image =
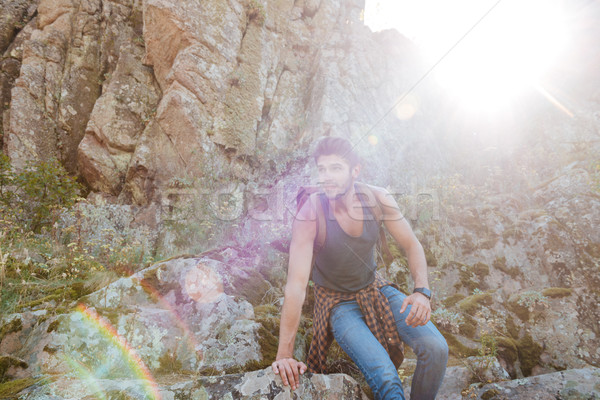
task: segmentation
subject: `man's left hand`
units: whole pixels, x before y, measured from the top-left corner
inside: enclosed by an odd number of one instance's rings
[[[411,305],[411,309],[405,320],[408,326],[415,327],[425,325],[430,320],[431,310],[430,300],[424,295],[420,293],[413,293],[405,298],[399,313],[403,313],[407,309],[408,305]]]

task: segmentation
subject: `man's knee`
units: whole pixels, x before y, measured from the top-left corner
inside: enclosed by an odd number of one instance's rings
[[[437,343],[434,347],[433,353],[434,351],[435,353],[435,359],[446,364],[448,359],[448,355],[449,349],[447,343],[444,339],[437,341]]]
[[[434,363],[442,363],[446,364],[448,359],[448,346],[446,342],[443,338],[432,337],[421,341],[417,349],[414,349],[416,354],[421,359],[433,362]]]

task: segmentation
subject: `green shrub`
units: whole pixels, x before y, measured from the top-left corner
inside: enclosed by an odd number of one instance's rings
[[[73,205],[78,197],[82,187],[76,182],[75,178],[71,177],[56,159],[34,163],[29,161],[23,170],[17,173],[13,169],[6,155],[0,155],[0,206],[3,214],[11,214],[19,225],[25,230],[39,233],[44,226],[48,226],[52,224],[56,215],[56,211]]]
[[[431,315],[431,316],[435,323],[439,328],[448,332],[454,333],[458,333],[461,325],[464,323],[464,319],[459,313],[448,310],[442,307],[438,307]]]
[[[14,194],[10,187],[12,186],[14,178],[14,173],[13,173],[9,158],[4,154],[0,153],[0,208],[4,205],[9,205]]]

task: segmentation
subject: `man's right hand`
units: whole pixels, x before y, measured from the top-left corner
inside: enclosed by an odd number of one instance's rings
[[[297,361],[293,358],[288,357],[286,358],[280,358],[273,362],[272,365],[273,372],[280,375],[284,386],[289,384],[292,390],[298,389],[299,385],[299,375],[303,374],[307,370],[307,366],[302,362]]]

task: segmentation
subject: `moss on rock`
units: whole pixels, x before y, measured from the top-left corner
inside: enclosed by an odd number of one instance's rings
[[[522,305],[518,304],[517,300],[510,300],[505,304],[505,308],[510,311],[514,313],[517,317],[523,321],[528,321],[530,316],[530,312],[528,308]]]
[[[463,314],[462,316],[464,320],[462,324],[460,325],[459,329],[459,333],[464,336],[470,338],[474,338],[475,335],[477,330],[477,321],[469,315],[467,314]]]
[[[0,399],[6,399],[15,398],[18,393],[23,390],[45,379],[43,378],[37,378],[39,379],[31,378],[25,378],[23,379],[18,379],[9,381],[4,383],[0,383]]]
[[[543,350],[542,346],[538,343],[534,341],[530,335],[526,335],[517,342],[517,346],[519,358],[521,365],[521,370],[524,376],[530,376],[532,371],[533,367],[539,364],[539,358]]]
[[[518,277],[523,275],[522,271],[517,267],[508,267],[506,264],[506,258],[504,257],[497,257],[492,264],[494,268],[495,268],[510,276],[511,278],[515,279]]]
[[[486,289],[487,285],[484,280],[485,277],[489,275],[489,265],[479,262],[473,265],[469,265],[453,262],[454,266],[458,267],[459,279],[460,281],[453,286],[457,289],[465,288],[470,293],[478,289]]]
[[[442,332],[447,342],[449,348],[449,352],[453,355],[457,357],[466,358],[466,357],[475,356],[479,355],[478,349],[468,347],[461,343],[453,334],[446,332]]]
[[[424,249],[424,251],[427,265],[431,267],[436,267],[438,264],[437,259],[430,249],[428,247]]]
[[[131,313],[132,312],[125,308],[109,307],[96,307],[96,310],[99,315],[109,320],[112,325],[117,326],[119,321],[120,316]]]
[[[32,308],[39,305],[53,301],[55,301],[58,303],[65,301],[69,301],[78,299],[80,297],[78,292],[72,287],[61,287],[56,289],[50,294],[41,298],[24,303],[20,304],[15,308],[19,311]]]
[[[506,321],[506,331],[510,338],[517,339],[519,336],[519,329],[515,323],[513,318],[511,316],[507,316]]]
[[[0,382],[2,382],[6,373],[11,366],[19,367],[24,369],[28,368],[28,364],[22,360],[11,356],[0,356]]]
[[[508,365],[513,365],[518,359],[518,353],[517,342],[513,339],[508,337],[500,336],[495,336],[497,347],[498,356],[506,361]]]
[[[572,289],[570,288],[555,287],[552,287],[542,290],[542,295],[547,297],[554,298],[569,297],[572,293]]]
[[[489,267],[486,263],[478,262],[472,266],[472,270],[479,279],[482,279],[488,275],[489,275]]]
[[[486,305],[491,305],[492,301],[492,297],[490,293],[478,293],[465,298],[458,303],[460,310],[468,314],[474,314],[481,306]]]
[[[496,389],[490,389],[488,390],[487,390],[481,395],[481,399],[484,400],[490,400],[492,399],[497,395],[501,393]]]
[[[442,300],[442,304],[447,308],[449,308],[455,305],[466,297],[465,295],[458,293],[455,294],[450,296]]]
[[[182,371],[183,365],[181,361],[177,359],[176,353],[167,351],[158,359],[159,364],[158,373],[176,373]]]
[[[46,329],[46,333],[49,333],[55,331],[58,326],[59,324],[60,326],[60,320],[58,319],[53,320],[55,321],[50,322],[49,326],[48,324],[48,329]]]
[[[23,327],[22,322],[20,318],[15,318],[1,328],[0,329],[0,342],[2,341],[5,336],[11,333],[20,331]]]

